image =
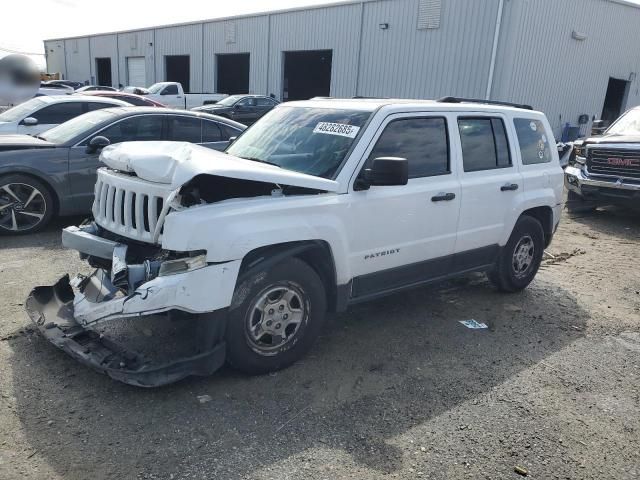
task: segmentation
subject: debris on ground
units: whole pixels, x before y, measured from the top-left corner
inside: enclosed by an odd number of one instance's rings
[[[212,400],[211,396],[209,395],[199,395],[201,396],[197,396],[197,400],[202,404],[206,403]]]
[[[472,319],[470,320],[460,321],[458,322],[470,329],[487,329],[488,327],[485,323],[477,322],[476,320]]]
[[[528,471],[526,468],[519,466],[515,466],[514,469],[515,472],[522,476],[528,476]]]

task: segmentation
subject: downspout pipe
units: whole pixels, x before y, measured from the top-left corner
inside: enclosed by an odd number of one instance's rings
[[[485,100],[490,100],[493,86],[495,67],[500,34],[501,30],[502,18],[504,4],[504,0],[499,0],[499,3],[496,21],[496,25],[494,35],[488,80],[486,89]]]

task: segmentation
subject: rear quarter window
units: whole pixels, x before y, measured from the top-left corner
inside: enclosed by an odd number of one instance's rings
[[[530,165],[547,163],[551,162],[552,157],[551,155],[550,140],[544,127],[543,123],[539,120],[523,118],[515,118],[514,121],[523,165]]]

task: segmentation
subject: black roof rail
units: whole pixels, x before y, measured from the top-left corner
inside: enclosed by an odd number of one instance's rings
[[[467,98],[463,98],[450,96],[446,96],[441,98],[436,101],[442,103],[475,103],[493,105],[507,106],[522,109],[533,110],[532,106],[524,104],[520,104],[508,102],[489,100]]]

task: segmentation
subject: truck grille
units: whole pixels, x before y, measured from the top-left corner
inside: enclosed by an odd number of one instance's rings
[[[153,242],[153,238],[164,203],[170,192],[170,186],[148,182],[138,178],[101,168],[98,172],[98,177],[95,187],[95,196],[92,211],[96,223],[107,230],[132,239],[149,242]]]
[[[588,172],[598,175],[605,175],[617,177],[636,178],[640,178],[640,145],[638,151],[630,150],[589,148],[588,153],[587,166]]]

